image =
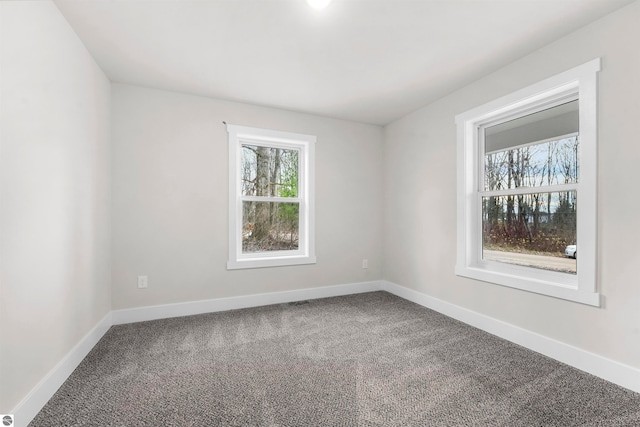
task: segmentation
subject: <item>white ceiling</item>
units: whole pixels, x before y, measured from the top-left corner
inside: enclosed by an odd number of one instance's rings
[[[375,124],[384,125],[459,88],[532,51],[634,0],[334,0],[325,10],[317,11],[308,6],[305,0],[55,0],[56,4],[110,79],[115,82],[128,83]]]

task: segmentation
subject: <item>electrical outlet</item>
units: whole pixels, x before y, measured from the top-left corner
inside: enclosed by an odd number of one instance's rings
[[[363,259],[362,262],[362,268],[364,269],[368,269],[368,259]]]
[[[144,275],[145,276],[138,276],[137,287],[141,289],[144,288],[148,288],[148,276]]]

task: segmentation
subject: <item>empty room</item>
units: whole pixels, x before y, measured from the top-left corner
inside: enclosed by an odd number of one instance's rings
[[[640,0],[10,0],[0,2],[0,413],[3,426],[640,426],[640,267],[638,183],[640,95]]]

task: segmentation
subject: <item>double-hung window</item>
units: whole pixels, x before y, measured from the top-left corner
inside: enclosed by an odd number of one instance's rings
[[[228,269],[253,268],[315,263],[314,238],[314,162],[315,136],[233,125],[226,125],[229,136],[229,252]]]
[[[592,61],[457,116],[458,137],[458,238],[456,273],[462,276],[597,306],[600,299],[596,289],[596,141],[597,73],[600,68],[600,59]]]

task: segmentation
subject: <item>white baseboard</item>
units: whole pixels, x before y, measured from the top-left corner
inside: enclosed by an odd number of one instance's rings
[[[519,327],[461,307],[402,286],[383,280],[382,289],[388,292],[458,320],[539,353],[633,391],[640,393],[640,369],[621,363]]]
[[[327,286],[323,287],[259,294],[188,302],[117,310],[112,311],[113,325],[168,318],[223,311],[297,301],[369,292],[382,290],[382,281],[372,281],[351,284]]]
[[[14,422],[14,427],[26,427],[33,419],[55,393],[108,330],[113,325],[110,311],[101,321],[78,342],[56,366],[45,376],[13,410]]]

